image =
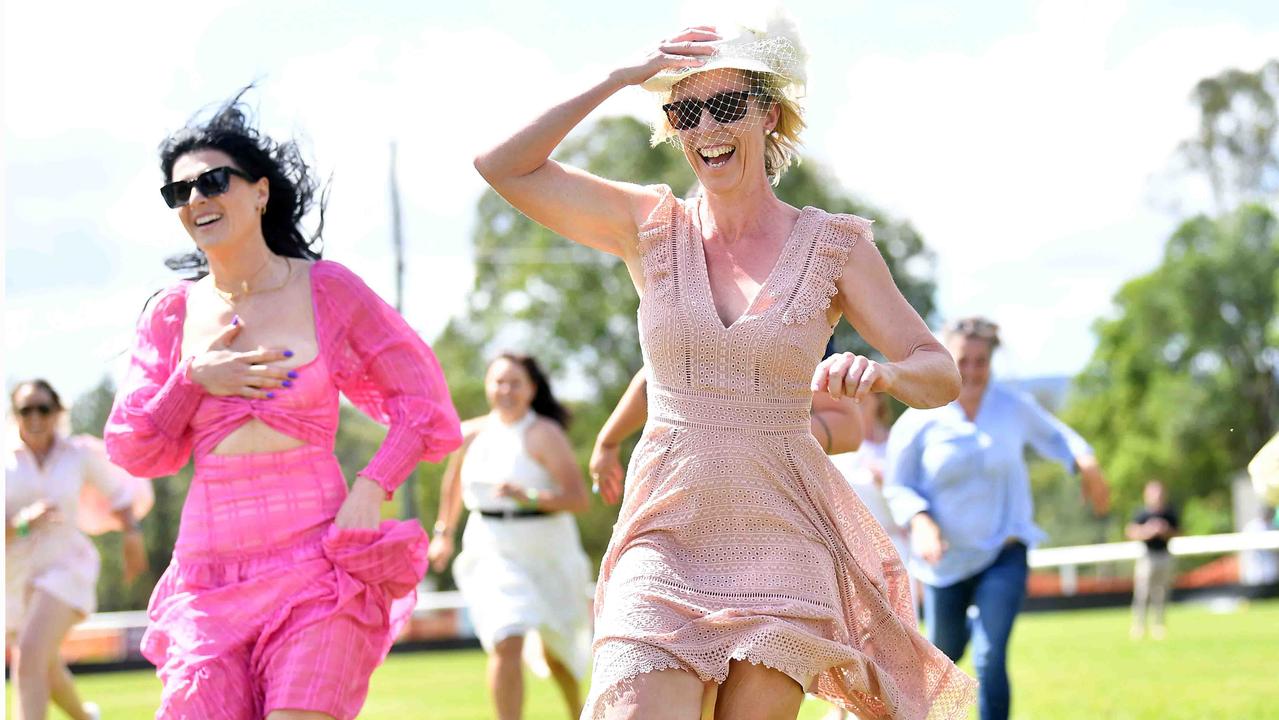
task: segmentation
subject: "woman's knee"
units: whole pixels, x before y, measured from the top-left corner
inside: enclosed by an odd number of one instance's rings
[[[678,670],[660,670],[641,674],[613,692],[604,712],[604,720],[696,720],[700,717],[705,684],[692,673]]]
[[[515,635],[504,638],[494,644],[493,655],[497,658],[504,661],[514,660],[519,661],[522,655],[524,642],[524,637],[521,635]]]

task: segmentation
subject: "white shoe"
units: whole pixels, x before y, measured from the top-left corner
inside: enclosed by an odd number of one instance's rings
[[[84,712],[88,715],[91,720],[101,720],[101,712],[99,706],[93,702],[85,702],[82,707]]]

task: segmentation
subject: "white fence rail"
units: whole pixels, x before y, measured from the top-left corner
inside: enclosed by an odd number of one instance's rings
[[[1070,546],[1036,549],[1029,552],[1028,563],[1032,569],[1058,568],[1061,580],[1062,593],[1067,596],[1076,594],[1078,583],[1078,565],[1136,560],[1146,552],[1144,543],[1135,541],[1081,546]],[[1279,530],[1257,533],[1233,533],[1209,535],[1173,537],[1167,547],[1173,556],[1186,556],[1251,551],[1279,551]]]
[[[1063,594],[1073,595],[1077,587],[1077,569],[1079,565],[1134,560],[1146,552],[1142,542],[1122,542],[1092,545],[1056,547],[1030,550],[1028,561],[1032,569],[1060,568]],[[1279,551],[1279,530],[1260,533],[1236,533],[1175,537],[1169,542],[1169,552],[1176,556],[1187,556],[1260,550]],[[144,611],[96,613],[78,627],[86,629],[113,629],[145,626],[148,620]],[[465,606],[458,591],[420,592],[415,613],[460,609]]]

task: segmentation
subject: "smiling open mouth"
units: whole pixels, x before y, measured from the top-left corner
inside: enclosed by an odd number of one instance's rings
[[[195,219],[194,224],[198,227],[205,227],[220,220],[223,216],[220,214],[209,214],[211,215],[206,215],[199,218]]]
[[[728,145],[717,145],[701,148],[698,152],[704,163],[713,168],[721,167],[729,162],[731,158],[735,153],[735,147]]]

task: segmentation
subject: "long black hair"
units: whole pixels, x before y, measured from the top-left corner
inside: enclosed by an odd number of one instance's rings
[[[537,362],[532,356],[510,352],[502,352],[493,361],[504,359],[519,365],[526,371],[535,387],[535,392],[531,404],[531,409],[535,412],[554,421],[566,430],[571,420],[571,412],[554,397],[547,378]]]
[[[172,182],[172,168],[180,156],[199,150],[212,149],[226,153],[240,169],[256,180],[266,176],[269,183],[269,198],[260,222],[267,247],[276,255],[311,260],[319,259],[322,251],[322,234],[328,189],[321,191],[295,141],[278,142],[254,128],[251,110],[241,98],[254,86],[248,85],[220,107],[208,121],[201,123],[193,117],[184,128],[169,136],[159,147],[160,164],[165,183]],[[168,258],[165,265],[174,270],[207,271],[207,259],[201,251],[196,251]],[[300,223],[315,202],[317,190],[320,194],[318,205],[319,220],[316,230],[308,239],[302,230]]]

